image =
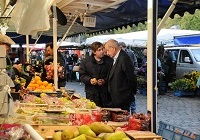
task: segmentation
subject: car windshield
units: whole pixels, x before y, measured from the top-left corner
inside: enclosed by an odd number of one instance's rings
[[[200,62],[200,49],[193,49],[191,50],[193,54],[196,61],[199,62]]]

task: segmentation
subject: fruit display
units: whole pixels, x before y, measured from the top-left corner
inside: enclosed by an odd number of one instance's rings
[[[129,117],[129,119],[127,125],[123,126],[123,129],[126,130],[132,130],[145,131],[149,131],[150,129],[150,124],[151,120],[150,115],[146,114],[148,115],[146,115],[142,113],[140,114],[135,114]]]
[[[77,126],[77,130],[73,131],[69,128],[62,131],[55,132],[52,137],[53,140],[130,140],[130,139],[126,134],[126,133],[121,130],[122,131],[116,131],[110,126],[100,122],[95,122],[90,125],[82,125],[78,127]]]
[[[97,105],[96,107],[96,104],[88,99],[84,98],[79,98],[81,99],[74,99],[73,102],[77,105],[75,106],[83,109],[96,109]]]
[[[20,85],[24,87],[26,83],[26,79],[25,79],[21,77],[16,76],[14,80],[15,82],[20,84]]]
[[[36,92],[54,92],[55,90],[55,89],[52,83],[48,83],[47,81],[42,81],[40,77],[39,76],[35,76],[31,81],[27,87],[28,90]]]
[[[51,61],[50,65],[45,65],[44,67],[46,71],[46,75],[48,75],[46,77],[48,80],[53,79],[54,71],[54,65]],[[58,63],[57,65],[58,77],[63,78],[64,78],[64,67],[62,66]]]

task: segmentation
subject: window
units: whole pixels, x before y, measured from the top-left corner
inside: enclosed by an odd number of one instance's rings
[[[179,59],[181,63],[189,63],[185,61],[185,58],[188,57],[190,61],[191,59],[189,52],[186,50],[181,50],[180,55],[180,59]]]
[[[200,62],[200,49],[194,49],[192,50],[191,50],[193,54],[196,61],[199,62]]]

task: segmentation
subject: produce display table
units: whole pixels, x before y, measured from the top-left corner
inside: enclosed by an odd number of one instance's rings
[[[53,89],[53,85],[41,80],[36,76],[30,83],[27,88],[19,91],[19,93],[11,93],[14,98],[13,111],[13,115],[9,118],[8,118],[6,123],[10,122],[14,123],[23,124],[21,125],[28,124],[28,131],[34,130],[44,139],[51,138],[55,136],[60,138],[61,132],[67,131],[71,131],[73,133],[78,131],[81,134],[74,136],[73,134],[73,138],[77,136],[84,137],[88,138],[91,135],[84,134],[81,128],[89,127],[93,134],[92,140],[93,139],[97,138],[100,133],[99,132],[105,133],[110,137],[127,137],[127,139],[138,139],[143,137],[145,138],[161,140],[161,137],[146,131],[150,130],[149,126],[150,122],[150,115],[141,113],[132,115],[127,111],[119,108],[102,108],[98,107],[95,103],[74,93],[74,90],[62,88],[62,89],[56,91]],[[91,127],[92,123],[95,127]],[[138,130],[137,132],[131,130]],[[46,90],[45,85],[48,90]],[[29,126],[31,124],[31,129]],[[142,133],[139,131],[144,131]],[[120,131],[118,134],[118,130]]]

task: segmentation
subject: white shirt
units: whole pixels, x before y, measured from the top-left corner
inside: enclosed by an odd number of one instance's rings
[[[118,57],[121,50],[121,48],[114,57],[113,59],[114,61],[113,60],[113,65],[114,65]]]

